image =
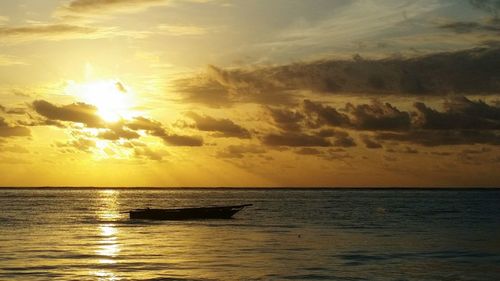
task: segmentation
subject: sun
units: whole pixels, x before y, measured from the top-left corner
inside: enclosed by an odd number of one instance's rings
[[[121,119],[129,119],[134,115],[132,111],[133,99],[133,91],[118,80],[100,80],[83,83],[70,82],[66,91],[75,96],[80,100],[84,102],[95,106],[98,110],[99,116],[107,122],[115,122]]]

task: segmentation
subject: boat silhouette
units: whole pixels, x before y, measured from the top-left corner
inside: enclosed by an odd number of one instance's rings
[[[187,208],[157,209],[152,208],[138,209],[128,211],[130,219],[165,220],[183,220],[206,219],[230,219],[235,214],[247,206],[252,206],[252,204],[242,204],[244,205],[222,206],[201,207]]]

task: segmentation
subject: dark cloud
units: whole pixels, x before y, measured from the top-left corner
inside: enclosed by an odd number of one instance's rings
[[[268,108],[272,118],[277,127],[286,131],[300,131],[309,128],[334,127],[359,130],[370,130],[377,131],[381,130],[394,131],[408,130],[411,125],[410,113],[402,111],[388,103],[382,103],[376,100],[369,104],[353,105],[349,103],[340,111],[333,107],[325,105],[320,102],[315,102],[305,99],[300,107],[296,108]]]
[[[107,129],[98,134],[98,137],[109,140],[126,139],[133,139],[141,137],[136,131],[142,130],[153,136],[163,139],[167,144],[175,146],[199,146],[203,145],[203,138],[196,136],[187,136],[175,134],[166,131],[160,122],[142,117],[136,117],[131,120],[124,120],[114,123],[105,123],[97,114],[97,108],[91,105],[80,103],[75,103],[67,105],[59,106],[54,105],[46,101],[41,100],[33,101],[33,107],[37,113],[49,119],[45,121],[51,121],[54,125],[58,125],[57,121],[62,121],[82,123],[89,127]],[[53,125],[45,122],[34,122],[34,125]]]
[[[213,107],[228,107],[234,104],[237,101],[233,98],[231,98],[226,90],[223,86],[216,82],[204,77],[193,77],[189,78],[178,79],[174,82],[176,91],[181,93],[185,96],[184,100],[188,102],[195,103],[204,104]]]
[[[430,152],[431,155],[442,156],[450,156],[454,154],[452,152],[440,151],[434,151]]]
[[[299,133],[283,132],[285,133],[273,134],[268,134],[263,137],[262,141],[265,145],[274,146],[279,146],[302,147],[314,147],[316,146],[321,147],[325,147],[332,146],[332,144],[327,138],[319,136],[306,134],[307,133]]]
[[[487,24],[475,22],[455,22],[446,24],[440,26],[440,28],[451,30],[457,33],[462,33],[483,32],[500,33],[500,25],[492,23],[493,24]]]
[[[498,18],[498,12],[500,9],[500,1],[498,0],[469,0],[469,3],[475,7],[479,9],[481,9],[491,14],[494,18]]]
[[[208,116],[202,116],[192,112],[186,114],[195,121],[195,127],[201,131],[216,132],[215,137],[233,137],[245,139],[251,137],[250,132],[246,129],[236,124],[232,121],[228,119],[216,119],[212,117]]]
[[[95,13],[112,12],[118,10],[137,9],[141,9],[149,7],[156,4],[162,4],[166,2],[165,0],[73,0],[66,5],[63,9],[68,12],[79,13]]]
[[[352,147],[356,146],[356,144],[352,137],[350,137],[348,133],[344,131],[342,131],[331,129],[323,129],[316,133],[317,137],[328,138],[335,138],[333,142],[332,146],[347,147]]]
[[[413,130],[401,133],[389,132],[385,132],[377,133],[375,138],[379,141],[394,141],[405,142],[427,146],[456,145],[485,144],[500,145],[500,134],[496,131],[463,130]]]
[[[381,144],[375,141],[370,137],[366,135],[362,135],[361,138],[366,147],[366,148],[373,149],[378,149],[384,147]]]
[[[67,105],[59,106],[55,105],[43,100],[35,100],[32,105],[36,112],[50,120],[66,121],[73,122],[82,123],[89,127],[97,128],[104,126],[104,121],[98,116],[96,107],[88,104],[82,103],[75,103]]]
[[[133,130],[143,130],[148,132],[152,135],[157,136],[161,136],[166,135],[166,131],[165,130],[160,122],[143,117],[139,116],[140,117],[135,117],[131,120],[126,122],[124,125],[129,128]]]
[[[371,104],[364,104],[355,106],[351,104],[347,104],[347,108],[353,117],[351,121],[355,128],[361,130],[383,130],[396,131],[409,129],[411,124],[409,113],[400,111],[395,107],[388,103],[382,103],[378,101],[375,101]]]
[[[322,153],[321,151],[315,148],[308,147],[304,147],[295,151],[295,153],[302,155],[318,155]]]
[[[245,155],[250,154],[262,154],[266,152],[266,151],[262,146],[256,145],[231,145],[227,147],[224,150],[217,152],[217,157],[226,158],[243,158]]]
[[[350,121],[348,116],[342,113],[339,113],[335,108],[310,101],[307,99],[303,101],[303,105],[305,113],[312,119],[309,123],[311,124],[315,124],[315,126],[328,125],[333,126],[346,127],[350,125]]]
[[[480,154],[484,153],[491,152],[491,149],[486,147],[482,147],[478,148],[471,148],[462,150],[462,153],[473,154]]]
[[[269,109],[274,123],[282,132],[277,134],[273,133],[266,135],[263,140],[267,145],[298,146],[335,146],[348,147],[357,145],[353,139],[344,132],[333,129],[338,128],[359,131],[369,131],[376,132],[372,138],[362,134],[361,139],[367,148],[382,148],[382,141],[403,141],[428,146],[468,144],[478,143],[497,144],[500,131],[500,107],[496,104],[488,104],[480,100],[476,101],[463,97],[453,97],[445,100],[442,111],[436,110],[421,102],[414,103],[416,111],[405,112],[388,103],[374,101],[370,104],[353,105],[348,103],[341,112],[333,107],[316,102],[305,100],[303,104],[295,108]],[[287,142],[286,138],[290,138]]]
[[[415,104],[415,108],[418,110],[418,118],[416,121],[416,126],[421,129],[444,130],[500,130],[500,107],[496,106],[491,106],[482,101],[472,101],[464,97],[458,97],[450,100],[445,103],[445,112],[440,112],[429,107],[423,103],[419,102]]]
[[[413,148],[407,146],[401,149],[399,148],[390,148],[386,150],[387,152],[392,153],[396,153],[413,154],[418,154],[419,152],[419,151]]]
[[[161,137],[164,141],[170,145],[175,146],[202,146],[204,142],[203,143],[203,138],[202,138],[198,136],[190,136],[173,134],[169,134]]]
[[[12,125],[6,122],[4,118],[0,116],[0,137],[13,137],[26,136],[30,136],[30,131],[28,128],[20,126]]]
[[[321,158],[329,161],[336,160],[343,160],[348,158],[352,158],[352,156],[343,149],[322,149],[307,147],[305,147],[295,151],[296,154],[302,155],[313,156]]]
[[[206,72],[201,75],[181,79],[174,81],[174,86],[177,91],[185,96],[185,100],[189,102],[200,103],[214,107],[230,106],[236,103],[256,103],[270,105],[292,104],[295,94],[290,92],[283,88],[282,82],[276,83],[273,77],[256,70],[245,70],[241,69],[229,70],[222,69],[215,66],[209,65]]]
[[[361,95],[382,96],[391,95],[440,96],[452,94],[497,94],[500,90],[500,48],[491,47],[433,54],[409,58],[401,57],[373,60],[359,58],[354,60],[326,60],[256,68],[252,69],[221,69],[211,65],[203,76],[197,76],[176,81],[173,86],[190,101],[199,102],[211,106],[226,106],[236,103],[257,103],[267,105],[291,105],[302,92],[321,93],[327,95],[353,93]]]
[[[289,131],[297,131],[301,130],[302,124],[306,116],[302,113],[297,110],[290,109],[284,108],[273,108],[267,107],[267,111],[268,110],[276,126],[284,130]]]
[[[333,144],[334,146],[345,147],[355,147],[356,145],[355,141],[351,137],[347,136],[343,137],[339,137],[335,140]]]
[[[29,114],[27,115],[30,117],[30,121],[18,121],[19,126],[20,125],[27,126],[55,126],[61,128],[66,128],[67,126],[60,121],[47,119],[43,118],[34,117]]]
[[[101,132],[98,135],[99,138],[110,140],[127,139],[136,139],[140,137],[140,135],[136,132],[125,129],[123,127],[119,126],[111,126],[111,128]]]
[[[143,117],[137,117],[129,121],[127,121],[124,126],[129,128],[133,130],[143,130],[154,136],[161,138],[166,143],[173,146],[203,146],[203,138],[198,136],[190,136],[174,134],[167,132],[160,122]]]
[[[299,107],[295,108],[288,107],[284,108],[280,108],[266,107],[271,116],[275,125],[282,130],[290,132],[299,132],[305,129],[311,128],[313,129],[325,126],[342,127],[350,127],[350,119],[346,114],[340,113],[333,107],[317,102],[315,102],[305,99]]]

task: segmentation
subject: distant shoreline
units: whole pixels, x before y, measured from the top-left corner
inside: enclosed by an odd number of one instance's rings
[[[462,187],[445,187],[441,186],[433,187],[103,187],[81,186],[41,186],[37,187],[0,187],[0,190],[102,190],[176,190],[312,190],[386,190],[445,190],[454,191],[477,190],[500,190],[500,187],[470,187],[466,186]]]

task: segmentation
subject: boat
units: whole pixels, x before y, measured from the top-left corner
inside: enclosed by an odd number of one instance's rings
[[[252,204],[242,204],[244,205],[222,206],[201,207],[189,208],[156,209],[150,208],[130,210],[129,213],[130,219],[164,220],[184,220],[207,219],[230,219],[235,214],[247,206],[252,206]]]

